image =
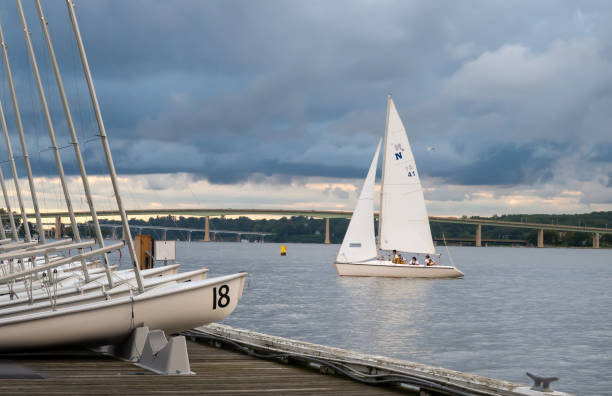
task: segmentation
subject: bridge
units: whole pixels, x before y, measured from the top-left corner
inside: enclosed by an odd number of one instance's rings
[[[136,229],[140,235],[143,229],[152,230],[162,230],[162,240],[166,240],[167,231],[178,231],[187,233],[187,241],[191,241],[192,233],[199,232],[204,233],[204,240],[206,240],[206,229],[179,227],[153,226],[147,225],[141,225],[129,224],[130,229]],[[248,231],[213,229],[208,229],[209,239],[212,234],[214,240],[216,235],[221,234],[231,234],[236,235],[237,241],[240,242],[243,235],[254,235],[260,237],[259,241],[263,243],[265,235],[266,236],[272,235],[272,233]],[[112,228],[112,239],[118,239],[117,231],[123,228],[122,224],[116,224],[100,223],[100,228]]]
[[[519,239],[490,238],[486,239],[481,239],[481,244],[484,244],[486,246],[490,244],[493,245],[509,245],[514,246],[518,245],[525,246],[529,245],[529,241]],[[465,244],[468,245],[475,245],[475,238],[455,238],[433,237],[435,242],[446,242],[450,244],[457,244],[461,246]]]
[[[348,218],[352,217],[352,211],[320,210],[276,209],[190,208],[168,208],[166,209],[145,209],[127,210],[127,215],[131,217],[162,216],[183,216],[206,217],[204,241],[210,241],[210,228],[209,221],[210,217],[229,216],[302,216],[326,219],[325,236],[325,244],[330,243],[330,218]],[[612,228],[608,228],[522,222],[515,222],[486,218],[446,217],[429,216],[430,222],[466,224],[475,225],[475,236],[474,240],[475,246],[482,247],[482,226],[489,226],[534,229],[538,229],[537,247],[544,247],[544,230],[551,230],[565,232],[581,232],[593,234],[593,248],[599,248],[600,234],[612,234]],[[54,218],[57,225],[61,226],[62,218],[69,218],[68,212],[59,211],[41,213],[42,218]],[[97,211],[98,217],[119,217],[119,211],[114,210],[110,211]],[[77,211],[74,216],[81,217],[90,217],[89,211]],[[27,214],[33,218],[35,214]],[[379,216],[376,211],[375,216]],[[19,217],[19,213],[14,215]]]

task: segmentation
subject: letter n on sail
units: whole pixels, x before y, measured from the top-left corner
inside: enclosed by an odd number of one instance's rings
[[[402,159],[402,153],[400,152],[396,153],[395,154],[395,159],[398,160]]]

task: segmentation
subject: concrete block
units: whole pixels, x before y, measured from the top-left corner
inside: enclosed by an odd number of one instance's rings
[[[148,335],[142,353],[141,357],[137,364],[138,366],[154,372],[158,374],[171,375],[188,375],[195,374],[190,370],[190,366],[187,349],[186,340],[184,336],[179,336],[173,337],[167,340],[165,334],[162,330],[152,330]]]

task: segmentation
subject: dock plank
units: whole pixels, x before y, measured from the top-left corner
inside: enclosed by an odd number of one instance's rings
[[[397,389],[368,386],[346,379],[330,375],[322,375],[315,371],[271,361],[262,360],[237,352],[188,341],[188,348],[193,376],[162,376],[153,374],[132,364],[86,351],[70,351],[34,354],[10,355],[8,359],[41,375],[42,379],[0,379],[0,395],[22,394],[41,395],[96,395],[189,394],[229,395],[233,394],[312,395],[389,395],[398,393]]]

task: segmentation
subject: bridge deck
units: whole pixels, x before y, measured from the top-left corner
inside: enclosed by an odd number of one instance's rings
[[[163,215],[186,216],[247,216],[251,215],[260,216],[303,216],[319,218],[348,218],[352,217],[352,211],[326,210],[297,210],[275,209],[240,209],[184,208],[170,208],[166,209],[150,209],[126,210],[128,216],[148,216]],[[612,228],[591,227],[556,224],[547,224],[505,221],[496,219],[430,216],[429,221],[434,222],[468,224],[516,228],[546,229],[560,231],[570,231],[606,234],[612,234]],[[48,212],[40,214],[44,218],[69,217],[67,212]],[[118,210],[97,211],[98,217],[118,216]],[[78,217],[90,217],[90,213],[86,211],[78,211],[74,213]],[[27,214],[33,218],[34,214]],[[16,218],[21,216],[15,213]],[[379,213],[375,213],[376,218]]]

